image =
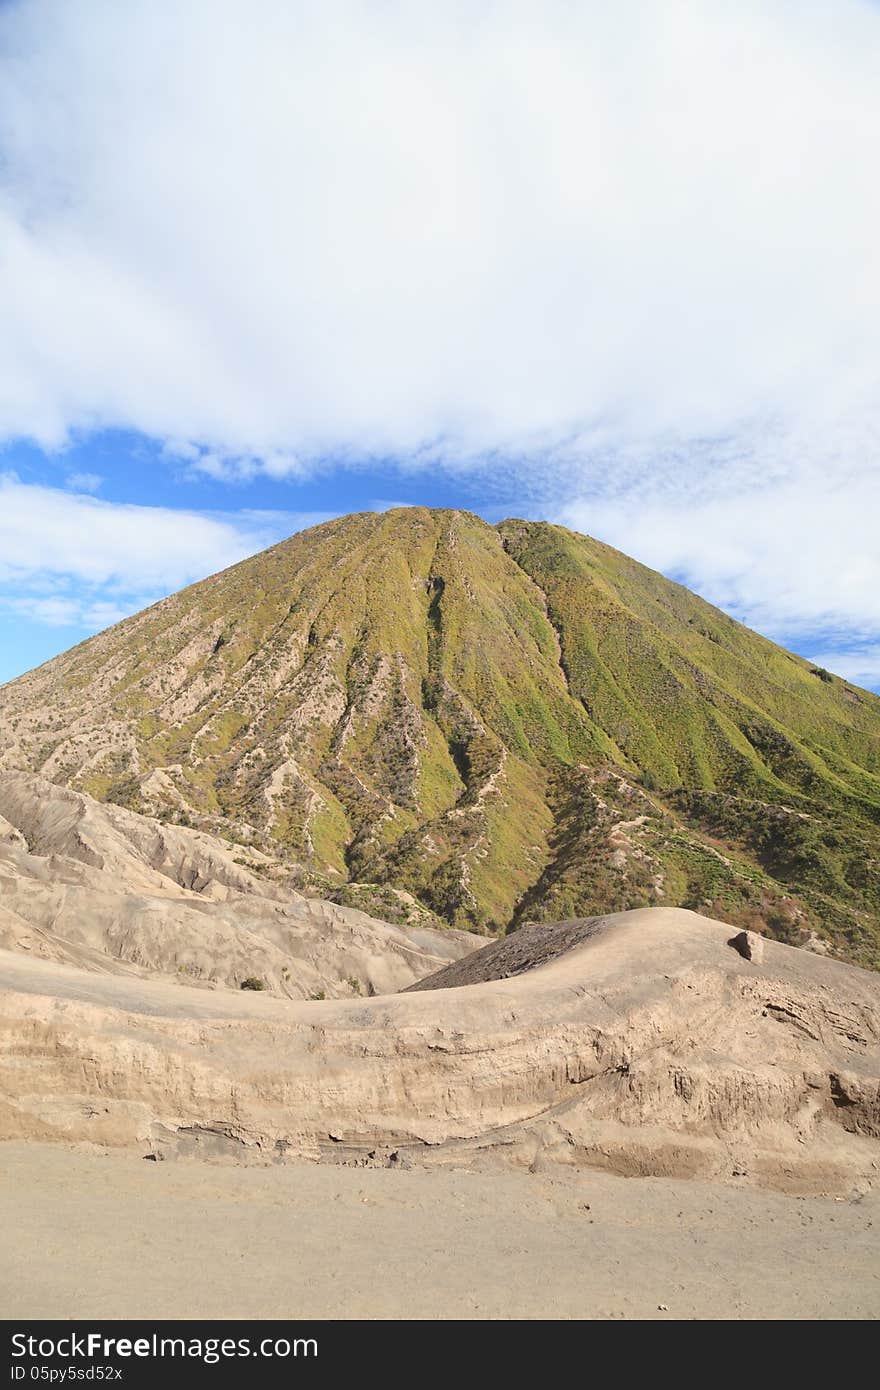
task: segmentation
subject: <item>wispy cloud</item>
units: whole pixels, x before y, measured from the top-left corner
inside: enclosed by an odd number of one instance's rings
[[[27,618],[32,621],[52,627],[73,627],[97,631],[111,625],[145,605],[134,596],[128,603],[113,603],[83,596],[42,595],[34,593],[17,596],[3,592],[0,587],[0,611]],[[150,596],[145,596],[145,602],[149,602]]]
[[[103,482],[102,476],[92,472],[75,472],[68,475],[66,479],[67,486],[74,492],[89,493],[94,493],[99,490]]]
[[[687,473],[664,475],[662,488],[629,484],[613,498],[597,497],[572,501],[558,510],[558,519],[580,530],[592,532],[665,573],[675,575],[751,625],[778,637],[805,637],[839,627],[860,635],[880,631],[880,548],[877,544],[877,519],[880,514],[880,472],[871,466],[813,478],[807,488],[795,477],[751,481],[747,487],[705,489],[692,493]]]
[[[869,458],[816,474],[768,469],[766,480],[731,478],[709,488],[696,483],[689,467],[663,467],[649,480],[629,479],[612,494],[570,500],[553,513],[562,523],[597,536],[689,586],[738,619],[862,684],[877,685],[880,668],[880,548],[877,544],[877,519],[880,515],[880,471]],[[827,662],[812,654],[817,644],[827,644]]]
[[[812,650],[807,653],[810,659],[818,666],[842,676],[863,687],[876,690],[880,688],[880,646],[875,644],[863,647],[840,645],[824,650]]]
[[[43,623],[92,629],[103,627],[171,591],[232,564],[295,531],[325,518],[325,514],[246,511],[211,515],[157,507],[122,505],[59,489],[22,483],[15,475],[0,475],[0,609]]]

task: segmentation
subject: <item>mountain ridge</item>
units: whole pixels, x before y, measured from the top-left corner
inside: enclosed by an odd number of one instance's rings
[[[481,931],[655,904],[687,906],[794,941],[824,943],[859,963],[880,965],[880,700],[760,637],[682,587],[600,542],[548,523],[510,519],[493,527],[470,512],[406,508],[327,521],[166,599],[0,689],[0,767],[26,769],[138,811],[208,829],[283,858],[306,887],[389,920],[389,893],[405,889],[439,920]]]

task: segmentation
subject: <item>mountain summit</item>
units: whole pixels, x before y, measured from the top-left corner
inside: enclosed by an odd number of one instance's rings
[[[393,920],[397,904],[472,930],[503,931],[528,920],[555,920],[654,904],[684,907],[880,966],[880,700],[756,635],[687,590],[595,540],[543,522],[507,520],[494,528],[469,512],[409,508],[349,516],[317,526],[149,608],[0,689],[0,768],[31,770],[103,800],[212,832],[275,857],[299,884]]]

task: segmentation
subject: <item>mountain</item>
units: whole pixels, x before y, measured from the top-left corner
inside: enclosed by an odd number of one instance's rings
[[[679,906],[880,967],[880,699],[759,637],[690,592],[599,542],[547,523],[510,520],[493,527],[468,512],[414,508],[349,516],[315,527],[155,605],[0,689],[0,768],[24,769],[143,814],[205,831],[283,863],[299,888],[393,921],[424,908],[424,919],[485,932],[648,905]]]

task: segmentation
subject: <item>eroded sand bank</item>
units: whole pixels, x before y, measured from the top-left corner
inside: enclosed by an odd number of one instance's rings
[[[96,973],[0,951],[0,1138],[96,1143],[168,1157],[223,1148],[242,1159],[356,1160],[375,1150],[378,1165],[401,1153],[417,1166],[470,1167],[477,1157],[529,1169],[537,1161],[608,1170],[619,1175],[724,1180],[747,1176],[752,1185],[842,1198],[875,1189],[880,1177],[880,976],[772,942],[763,943],[761,961],[745,959],[730,946],[730,928],[688,912],[654,908],[547,928],[537,945],[559,944],[561,952],[533,965],[506,959],[530,944],[528,935],[478,953],[460,966],[472,983],[360,1000],[292,1001]]]

